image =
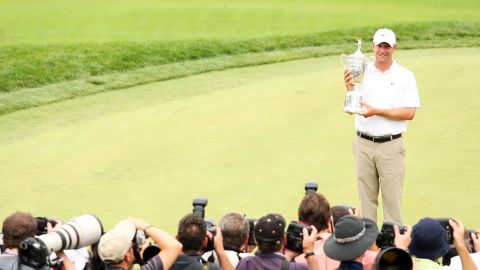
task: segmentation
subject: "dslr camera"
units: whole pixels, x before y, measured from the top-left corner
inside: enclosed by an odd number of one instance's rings
[[[205,209],[208,203],[208,199],[204,197],[196,197],[198,198],[194,198],[192,205],[193,205],[193,215],[199,216],[203,218],[206,225],[207,231],[211,233],[214,237],[216,234],[216,232],[214,227],[215,225],[214,221],[210,219],[205,219]],[[211,240],[209,237],[208,240],[207,246],[201,250],[205,252],[214,250],[213,244],[213,236]]]
[[[286,232],[286,236],[287,240],[285,248],[288,249],[292,250],[299,253],[303,253],[303,228],[307,228],[309,235],[312,231],[310,227],[300,223],[293,221],[288,225],[288,227]]]
[[[254,233],[254,228],[255,224],[257,221],[257,219],[253,219],[249,218],[246,220],[248,220],[249,226],[248,243],[249,246],[256,246],[256,243]]]
[[[378,235],[376,240],[376,244],[379,248],[384,249],[395,246],[394,242],[395,235],[394,228],[395,223],[399,228],[399,230],[400,234],[404,234],[406,230],[404,226],[396,222],[392,222],[386,221],[383,224],[381,229]]]
[[[305,185],[305,194],[307,194],[311,192],[314,193],[318,190],[318,184],[315,182],[307,182]]]
[[[52,225],[52,229],[57,224],[57,220],[49,218],[43,217],[36,217],[37,226],[37,230],[36,235],[42,235],[47,233],[48,232],[48,228],[47,224],[49,223]]]
[[[446,240],[449,245],[453,244],[454,239],[453,234],[453,228],[450,226],[449,221],[452,218],[438,218],[434,220],[436,220],[444,227],[447,233],[446,234]]]
[[[68,249],[78,249],[92,244],[98,242],[103,232],[103,227],[101,222],[96,216],[89,214],[74,218],[53,231],[34,238],[33,237],[27,238],[20,243],[19,248],[19,256],[22,264],[35,268],[39,268],[50,264],[49,257],[52,252]]]

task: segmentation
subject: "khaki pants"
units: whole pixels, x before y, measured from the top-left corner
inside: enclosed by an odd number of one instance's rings
[[[384,221],[392,221],[401,222],[401,208],[403,184],[405,168],[405,164],[404,160],[405,154],[405,149],[402,137],[388,142],[376,143],[356,136],[353,141],[353,149],[361,206],[362,216],[377,222],[377,217],[378,197],[379,191],[381,188],[384,218]]]

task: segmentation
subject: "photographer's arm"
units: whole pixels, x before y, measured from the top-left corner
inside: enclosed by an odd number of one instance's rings
[[[179,242],[172,236],[162,230],[151,225],[143,221],[137,219],[129,218],[130,221],[134,224],[137,229],[145,231],[143,232],[151,237],[161,250],[158,255],[161,259],[164,269],[169,269],[175,261],[178,255],[180,255],[182,251],[182,244]]]
[[[460,258],[463,270],[477,270],[477,268],[467,249],[464,242],[464,238],[465,230],[464,226],[459,220],[455,219],[450,219],[449,222],[450,226],[453,228],[454,244]]]
[[[315,226],[311,225],[312,230],[310,234],[308,234],[308,230],[305,228],[303,228],[303,245],[304,253],[307,254],[314,254],[314,249],[315,243],[317,239],[317,234],[318,230]],[[315,255],[306,256],[307,265],[312,269],[315,270],[320,270],[321,268],[319,262],[319,261]]]
[[[405,232],[401,235],[398,225],[394,224],[394,230],[395,236],[394,241],[395,247],[402,249],[408,252],[408,248],[411,242],[411,237],[412,229],[410,225],[404,225]],[[415,260],[412,259],[413,269],[414,270],[419,270],[419,268]]]
[[[66,255],[63,251],[57,251],[56,254],[57,258],[61,258],[62,259],[63,267],[64,270],[76,270],[76,268],[72,261]]]

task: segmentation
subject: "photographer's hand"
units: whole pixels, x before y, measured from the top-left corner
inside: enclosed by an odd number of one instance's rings
[[[317,235],[318,231],[316,227],[312,225],[311,226],[311,232],[309,235],[307,229],[303,227],[303,243],[302,241],[304,254],[306,254],[306,258],[307,264],[311,269],[316,270],[321,270],[320,266],[319,261],[314,254],[314,251],[315,243],[317,240]]]
[[[476,266],[468,251],[466,246],[464,242],[465,227],[464,226],[458,219],[453,218],[448,221],[450,225],[453,229],[454,244],[459,255],[461,261],[462,267],[463,270],[477,270]]]
[[[412,229],[410,225],[404,225],[405,230],[403,234],[401,234],[399,228],[397,224],[394,224],[394,234],[395,232],[394,242],[395,246],[402,249],[407,251],[408,248],[411,242],[411,237]]]
[[[225,250],[223,244],[223,238],[220,227],[215,226],[215,236],[213,236],[214,249],[219,261],[220,268],[223,270],[232,270],[236,269],[234,267],[228,258],[225,252]],[[208,237],[212,237],[212,234],[209,232],[207,232]]]
[[[471,238],[473,242],[473,246],[474,252],[480,252],[480,240],[479,233],[477,232],[472,232],[471,234]]]
[[[74,264],[73,263],[63,251],[64,250],[61,250],[57,252],[54,254],[58,257],[57,258],[61,259],[63,264],[63,268],[61,269],[68,270],[76,270],[76,268]]]
[[[180,255],[182,251],[182,244],[175,239],[175,238],[164,231],[139,219],[135,219],[130,217],[128,220],[133,223],[138,230],[142,230],[146,235],[150,236],[160,249],[160,251],[158,255],[161,259],[164,269],[169,269],[176,259],[178,255]]]

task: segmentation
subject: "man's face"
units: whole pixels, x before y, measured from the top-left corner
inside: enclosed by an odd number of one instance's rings
[[[377,64],[388,64],[392,62],[393,58],[393,54],[397,47],[395,43],[393,47],[388,44],[389,43],[383,42],[381,43],[377,45],[373,45],[373,49],[375,56]]]

